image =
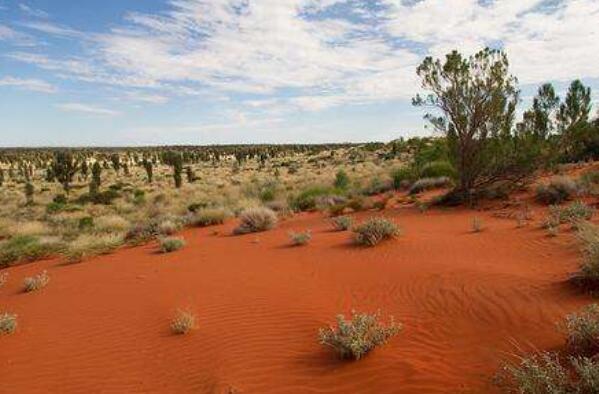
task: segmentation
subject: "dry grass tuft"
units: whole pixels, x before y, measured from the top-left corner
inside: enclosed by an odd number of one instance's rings
[[[275,227],[278,221],[276,213],[270,209],[263,207],[251,208],[244,210],[240,216],[240,224],[234,231],[235,234],[243,234],[266,231]]]
[[[43,272],[37,275],[32,277],[28,277],[24,279],[24,292],[31,292],[39,290],[47,286],[50,280],[50,278],[47,273],[47,271],[43,271]]]
[[[191,312],[184,310],[178,310],[170,325],[172,333],[180,335],[186,334],[197,327],[196,316]]]
[[[17,314],[3,313],[0,316],[0,335],[10,334],[16,331],[17,325],[18,325],[17,320]]]

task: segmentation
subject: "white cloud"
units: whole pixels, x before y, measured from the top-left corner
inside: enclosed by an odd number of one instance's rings
[[[25,34],[26,33],[19,32],[5,25],[0,24],[0,41],[5,41],[18,46],[34,46],[35,42],[34,38],[29,35]]]
[[[63,103],[55,106],[60,110],[66,112],[75,112],[94,115],[110,116],[119,115],[120,113],[116,111],[100,107],[86,104],[78,103]]]
[[[57,88],[51,84],[45,81],[37,79],[24,79],[8,76],[6,77],[0,78],[0,86],[9,86],[18,88],[24,90],[46,93],[55,93],[57,90]]]
[[[24,13],[30,16],[38,18],[48,18],[49,14],[46,12],[40,9],[34,8],[24,3],[20,3],[19,5],[19,9]]]

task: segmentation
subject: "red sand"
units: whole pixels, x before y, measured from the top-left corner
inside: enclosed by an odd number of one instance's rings
[[[415,208],[388,209],[384,214],[397,219],[404,231],[400,238],[371,249],[351,245],[349,232],[331,232],[328,220],[317,214],[299,215],[267,233],[235,237],[228,235],[232,225],[184,231],[188,246],[170,255],[157,254],[155,245],[133,248],[71,266],[49,261],[10,268],[9,283],[0,290],[1,309],[19,314],[19,328],[16,334],[0,337],[0,392],[7,393],[393,393],[485,393],[497,391],[490,381],[503,360],[519,350],[557,348],[564,342],[555,326],[565,315],[590,301],[566,284],[567,275],[576,269],[580,253],[569,234],[550,239],[536,224],[517,229],[515,221],[493,217],[492,212],[479,213],[463,210],[432,210],[421,215]],[[358,362],[343,362],[316,341],[318,328],[332,323],[336,314],[351,311],[380,311],[405,325],[402,333]],[[199,328],[186,336],[172,336],[168,325],[177,308],[190,308],[199,318]],[[20,293],[23,278],[47,269],[52,281],[39,293]],[[313,241],[305,247],[289,247],[288,230],[313,229]],[[486,228],[481,234],[469,232],[473,215],[481,217]]]

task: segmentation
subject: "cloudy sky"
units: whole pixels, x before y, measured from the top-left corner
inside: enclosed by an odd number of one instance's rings
[[[0,0],[0,146],[79,145],[115,145],[357,141],[384,140],[427,133],[421,110],[411,107],[410,100],[420,89],[414,69],[426,55],[442,56],[453,48],[469,54],[487,45],[506,49],[514,72],[520,81],[525,104],[539,84],[551,80],[562,93],[571,79],[581,78],[595,90],[599,89],[599,0],[100,0]]]

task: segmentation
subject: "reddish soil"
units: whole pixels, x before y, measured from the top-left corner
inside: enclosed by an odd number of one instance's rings
[[[567,284],[568,275],[577,269],[579,250],[569,233],[550,239],[538,225],[538,219],[525,228],[516,228],[516,220],[497,217],[493,212],[475,212],[462,209],[434,209],[422,214],[412,206],[358,214],[358,218],[376,214],[394,218],[403,228],[403,236],[374,248],[353,247],[349,232],[332,232],[327,219],[317,214],[299,215],[267,233],[234,237],[229,235],[233,223],[213,228],[187,230],[183,234],[189,245],[173,254],[157,254],[155,245],[132,248],[69,266],[53,260],[10,268],[9,282],[0,291],[0,310],[19,314],[18,332],[0,338],[0,393],[491,393],[498,390],[491,382],[502,361],[523,350],[559,348],[564,343],[555,322],[591,301]],[[334,322],[335,315],[354,309],[392,315],[405,326],[399,335],[358,362],[343,362],[316,341],[318,329]],[[169,321],[179,307],[191,309],[198,315],[199,329],[183,337],[170,334]],[[22,279],[46,268],[52,280],[46,288],[36,293],[21,294]],[[305,247],[289,247],[288,231],[309,229],[313,231],[313,241]],[[476,214],[486,226],[482,233],[470,233],[471,220]]]

